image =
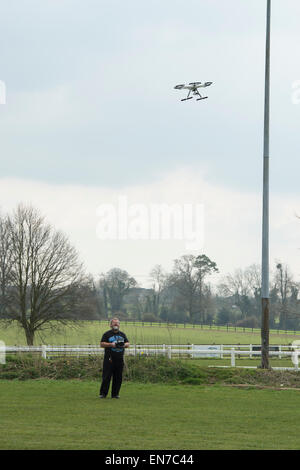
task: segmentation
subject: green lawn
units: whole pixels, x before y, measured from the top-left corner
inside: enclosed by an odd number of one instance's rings
[[[125,332],[132,344],[185,344],[189,343],[194,344],[260,344],[261,339],[259,330],[253,332],[249,329],[235,331],[232,329],[227,332],[226,328],[222,329],[204,327],[202,330],[199,326],[192,329],[191,325],[184,327],[182,324],[180,327],[150,326],[145,323],[145,327],[122,322],[121,325],[121,330]],[[35,340],[35,344],[70,344],[74,345],[78,344],[99,344],[102,335],[109,327],[107,322],[94,322],[87,321],[83,322],[78,322],[78,328],[67,327],[59,333],[44,332],[42,335],[37,334]],[[0,340],[4,341],[7,345],[25,345],[26,341],[23,331],[14,325],[5,329],[0,325]],[[299,335],[279,333],[270,331],[270,344],[287,344],[300,337]]]
[[[299,427],[300,409],[300,393],[295,390],[273,390],[237,389],[223,386],[151,385],[131,383],[123,383],[120,400],[97,399],[99,383],[86,381],[57,381],[45,380],[9,381],[2,380],[0,386],[0,449],[102,449],[106,450],[181,449],[300,449]]]

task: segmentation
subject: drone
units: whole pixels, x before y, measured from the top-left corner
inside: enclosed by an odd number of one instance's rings
[[[192,82],[187,85],[183,84],[176,85],[174,88],[177,89],[185,89],[189,90],[187,97],[183,99],[181,99],[181,101],[185,101],[193,98],[194,97],[189,95],[193,92],[193,95],[199,96],[200,97],[195,100],[203,100],[208,98],[207,96],[203,96],[199,93],[198,88],[202,88],[210,86],[213,82],[206,82],[202,84],[202,82]]]

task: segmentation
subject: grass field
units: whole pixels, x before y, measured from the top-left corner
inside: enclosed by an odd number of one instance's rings
[[[260,344],[261,339],[259,330],[254,331],[245,329],[245,333],[241,328],[238,332],[233,329],[230,330],[205,327],[202,329],[198,326],[194,328],[190,325],[185,327],[182,325],[177,327],[173,326],[150,326],[145,323],[145,326],[121,322],[121,330],[125,332],[132,344],[207,344]],[[41,335],[37,334],[35,340],[35,345],[44,344],[70,344],[74,345],[87,344],[98,344],[104,331],[109,329],[108,322],[93,322],[87,321],[78,323],[78,327],[74,328],[70,326],[58,333],[45,332]],[[23,331],[19,329],[15,324],[7,329],[0,325],[0,340],[4,341],[7,345],[25,345],[26,341]],[[291,332],[278,334],[275,330],[270,332],[270,344],[288,344],[296,339],[300,339],[300,335],[294,334]]]
[[[106,450],[179,449],[298,449],[300,445],[299,428],[299,390],[270,390],[242,389],[220,386],[202,386],[143,384],[123,383],[121,400],[97,399],[99,383],[90,381],[74,381],[29,380],[24,382],[2,380],[0,390],[0,449],[102,449]]]

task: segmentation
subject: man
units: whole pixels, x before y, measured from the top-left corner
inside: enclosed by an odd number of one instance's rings
[[[122,377],[124,362],[124,349],[129,347],[129,343],[125,334],[120,331],[120,322],[118,318],[113,318],[110,323],[111,329],[103,334],[100,344],[105,350],[103,365],[102,382],[100,389],[100,398],[104,398],[107,396],[112,376],[113,377],[112,384],[111,397],[118,399],[122,381]]]

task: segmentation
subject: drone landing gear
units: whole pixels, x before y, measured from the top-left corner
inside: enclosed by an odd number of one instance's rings
[[[203,100],[209,98],[207,97],[199,97],[201,98],[197,98],[197,100]]]
[[[188,97],[184,99],[181,99],[181,101],[185,101],[193,98],[194,97]]]

